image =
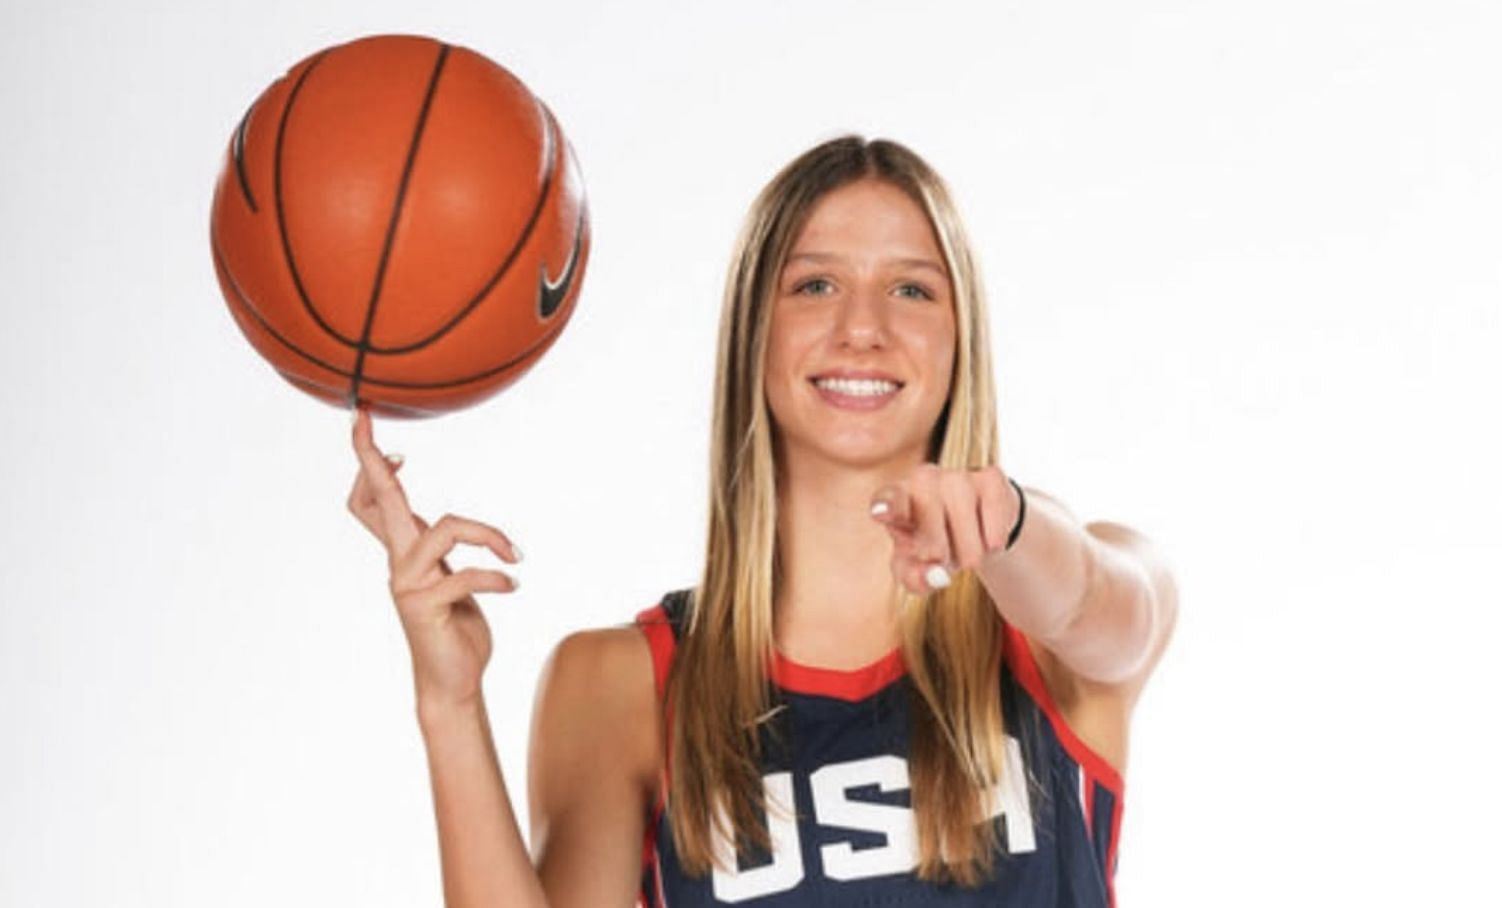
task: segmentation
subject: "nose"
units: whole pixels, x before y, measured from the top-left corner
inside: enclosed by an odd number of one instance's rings
[[[834,331],[834,338],[838,346],[855,349],[883,348],[889,343],[889,328],[884,300],[878,288],[862,285],[843,296],[839,303]]]

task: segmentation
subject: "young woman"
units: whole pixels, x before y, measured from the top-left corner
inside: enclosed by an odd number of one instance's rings
[[[420,725],[430,761],[447,904],[466,905],[864,905],[1112,906],[1130,713],[1173,630],[1176,589],[1161,557],[1144,536],[1116,522],[1079,523],[1060,502],[1007,476],[1000,467],[987,316],[971,251],[944,183],[916,154],[893,142],[848,136],[817,145],[786,166],[757,197],[734,252],[722,311],[712,432],[710,511],[705,565],[697,587],[671,591],[628,626],[572,633],[558,645],[539,683],[530,754],[531,857],[526,851],[496,758],[480,684],[491,636],[473,593],[514,589],[506,573],[471,568],[452,573],[442,559],[459,542],[485,545],[510,564],[521,555],[498,528],[449,514],[430,526],[412,513],[389,460],[374,445],[369,415],[357,410],[352,439],[361,464],[348,506],[390,552],[390,588],[412,650]]]

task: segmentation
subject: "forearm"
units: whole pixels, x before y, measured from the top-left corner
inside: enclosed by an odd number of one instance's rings
[[[485,705],[482,700],[468,709],[420,710],[420,723],[428,759],[438,830],[445,902],[447,908],[475,908],[495,906],[546,906],[546,898],[521,835],[500,768]]]
[[[1051,651],[1080,676],[1104,682],[1120,681],[1140,664],[1152,637],[1148,584],[1135,563],[1091,533],[1089,525],[1082,525],[1063,505],[1042,494],[1029,491],[1023,528],[1011,550],[997,549],[988,554],[976,572],[1006,620]]]
[[[1054,639],[1077,617],[1091,582],[1092,552],[1084,529],[1064,507],[1039,494],[1028,494],[1023,527],[1011,549],[998,548],[989,552],[975,571],[1007,621],[1029,637],[1042,642]]]

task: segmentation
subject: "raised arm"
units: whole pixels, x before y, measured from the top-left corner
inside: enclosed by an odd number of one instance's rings
[[[645,815],[655,793],[657,722],[649,652],[641,634],[632,627],[578,632],[567,637],[553,652],[540,678],[532,728],[529,768],[532,858],[527,855],[494,749],[492,733],[482,701],[474,709],[424,711],[421,722],[428,755],[439,831],[446,906],[464,906],[630,906],[639,890]]]
[[[629,628],[574,634],[558,647],[540,682],[532,744],[532,804],[538,867],[528,854],[499,765],[481,681],[492,650],[490,628],[473,594],[514,591],[517,583],[505,572],[470,567],[453,573],[443,558],[460,542],[487,546],[508,565],[519,562],[520,554],[498,527],[448,514],[431,526],[412,512],[396,475],[400,460],[385,457],[375,445],[368,413],[356,412],[352,433],[361,468],[348,499],[349,510],[387,548],[391,592],[412,653],[418,717],[427,753],[439,838],[445,902],[450,908],[629,905],[637,887],[644,814],[655,775],[656,708],[649,650],[640,632]]]
[[[1025,500],[997,466],[964,471],[922,462],[905,477],[878,490],[872,498],[872,515],[893,534],[893,572],[909,590],[921,594],[950,583],[950,569],[973,569],[1009,623],[1046,648],[1075,680],[1109,690],[1130,707],[1165,649],[1177,617],[1177,590],[1166,560],[1147,537],[1124,525],[1101,520],[1082,525],[1063,503],[1038,489],[1027,488]],[[1009,542],[1014,526],[1020,534]]]
[[[1109,521],[1080,522],[1063,503],[1037,489],[1028,488],[1027,523],[1014,550],[988,554],[976,570],[988,588],[1006,597],[1008,619],[1050,651],[1079,681],[1115,691],[1129,704],[1134,703],[1172,636],[1178,609],[1177,588],[1164,556],[1147,536],[1125,525]]]
[[[519,908],[542,908],[550,904],[523,842],[494,748],[492,732],[483,699],[464,709],[420,711],[420,721],[427,754],[438,830],[445,905],[451,908],[515,906]]]

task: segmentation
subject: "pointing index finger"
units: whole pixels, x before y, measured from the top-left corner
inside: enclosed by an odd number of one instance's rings
[[[878,489],[871,499],[871,513],[878,521],[893,527],[903,529],[912,529],[911,499],[905,487],[899,484],[888,484]]]
[[[395,478],[393,469],[376,445],[373,438],[372,416],[362,407],[357,409],[352,426],[353,445],[385,526],[389,543],[395,551],[406,551],[420,533],[404,493]]]

